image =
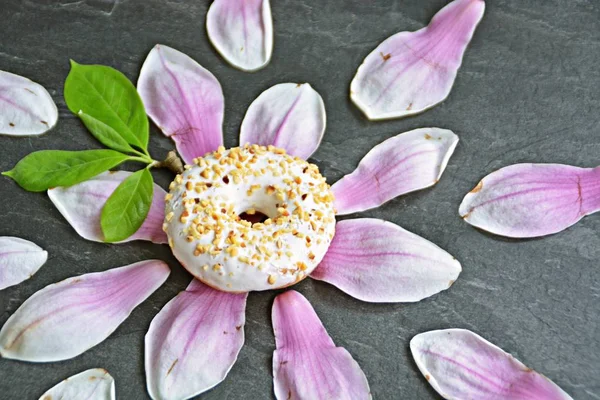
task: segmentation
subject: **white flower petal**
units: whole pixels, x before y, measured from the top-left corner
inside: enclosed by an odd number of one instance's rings
[[[228,63],[241,70],[251,72],[265,67],[270,61],[273,48],[273,25],[269,0],[215,0],[208,11],[206,21],[208,36],[212,44]]]
[[[45,88],[38,84],[24,77],[0,70],[0,134],[17,136],[40,135],[51,129],[56,123],[58,119],[58,110],[52,98]]]
[[[461,400],[481,399],[490,400],[572,400],[570,396],[550,380],[527,367],[506,352],[472,332],[461,329],[449,329],[428,332],[416,335],[410,342],[410,349],[418,367],[432,387],[445,399]]]
[[[276,346],[273,356],[273,371],[275,394],[278,400],[296,399],[301,400],[331,399],[340,400],[370,400],[371,394],[366,377],[358,364],[347,350],[341,347],[336,347],[309,302],[298,292],[290,290],[276,297],[272,312],[273,329],[275,334]]]
[[[306,159],[317,149],[324,135],[326,124],[326,116],[324,103],[320,95],[308,84],[284,83],[273,86],[262,93],[249,107],[242,123],[240,137],[240,146],[248,143],[268,146],[272,145],[286,150],[288,154]]]
[[[459,212],[462,218],[471,225],[498,235],[517,238],[538,237],[559,232],[578,222],[583,217],[600,211],[600,168],[583,168],[558,164],[515,164],[500,169],[483,178],[471,192],[467,194],[460,205]]]
[[[245,309],[247,294],[236,294],[219,291],[211,288],[194,279],[185,290],[172,299],[154,318],[145,339],[145,364],[148,392],[154,400],[180,400],[190,398],[206,391],[223,381],[235,362],[244,342]]]
[[[33,362],[46,362],[64,360],[77,356],[106,339],[129,315],[134,309],[157,289],[168,277],[170,270],[164,262],[156,260],[149,260],[102,272],[92,273],[70,278],[42,289],[26,300],[6,322],[0,331],[0,357]]]
[[[68,187],[56,187],[48,190],[48,196],[59,211],[80,236],[91,241],[104,242],[104,237],[101,226],[101,212],[107,200],[123,180],[130,176],[132,172],[122,171],[111,171],[99,175],[81,183]],[[166,192],[158,185],[154,183],[153,198],[151,207],[143,224],[133,235],[123,241],[124,242],[135,240],[147,240],[158,244],[167,243],[167,238],[162,228],[164,220],[164,199]]]
[[[156,45],[149,53],[142,67],[138,81],[138,90],[145,106],[147,113],[163,133],[174,140],[178,151],[187,164],[193,164],[193,158],[204,156],[208,152],[215,151],[223,142],[222,128],[224,109],[224,98],[220,84],[213,74],[184,53],[164,45]]]
[[[354,297],[361,300],[371,302],[416,302],[449,288],[458,277],[461,271],[461,264],[449,254],[434,244],[392,223],[380,220],[364,218],[337,222],[335,236],[323,260],[311,274],[312,278],[328,282]]]
[[[400,32],[388,38],[369,54],[359,68],[351,84],[350,98],[365,114],[370,120],[397,118],[419,113],[443,101],[450,93],[465,51],[477,26],[483,15],[485,7],[484,0],[454,0],[436,14],[427,27],[415,32]]]
[[[354,172],[345,176],[330,187],[335,196],[335,205],[338,215],[354,213],[377,207],[390,200],[400,195],[432,186],[438,182],[458,142],[458,138],[452,131],[438,128],[421,128],[400,134],[387,140],[376,146],[363,158]]]
[[[48,253],[32,242],[22,239],[14,237],[0,237],[0,290],[17,284],[32,277],[46,261]]]
[[[112,376],[104,369],[97,368],[90,369],[70,377],[64,380],[50,389],[41,396],[39,400],[115,400],[115,384]]]

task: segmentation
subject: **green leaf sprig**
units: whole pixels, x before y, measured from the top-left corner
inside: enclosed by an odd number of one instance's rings
[[[130,175],[116,188],[103,207],[100,224],[106,242],[118,242],[130,237],[140,228],[147,216],[152,203],[153,193],[153,180],[149,168],[167,166],[173,164],[166,161],[160,162],[153,160],[148,151],[149,131],[148,118],[142,101],[134,85],[120,72],[110,67],[98,65],[81,65],[71,60],[71,69],[65,83],[64,94],[65,100],[70,111],[77,115],[93,136],[108,149],[75,151],[45,150],[31,153],[18,162],[12,170],[1,174],[13,179],[23,188],[29,191],[38,192],[60,186],[71,186],[92,178],[127,161],[142,162],[146,167]],[[168,156],[173,158],[174,154]]]

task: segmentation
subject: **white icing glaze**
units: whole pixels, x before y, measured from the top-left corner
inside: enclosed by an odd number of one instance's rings
[[[176,177],[166,197],[166,214],[164,228],[174,254],[186,269],[203,282],[217,289],[232,292],[242,292],[280,288],[297,283],[311,273],[325,255],[335,231],[335,213],[332,193],[315,165],[285,154],[284,150],[247,144],[243,147],[226,150],[221,147],[217,151],[195,160],[195,165],[187,166],[183,174]],[[239,214],[254,209],[270,218],[263,223],[252,224],[239,218]]]

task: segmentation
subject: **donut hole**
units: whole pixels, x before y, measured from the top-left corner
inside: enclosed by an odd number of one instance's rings
[[[239,218],[253,224],[258,223],[263,223],[268,219],[275,219],[279,216],[278,209],[281,205],[281,202],[274,193],[267,191],[263,188],[252,190],[250,186],[245,186],[231,187],[232,191],[228,198],[235,203],[234,211]]]
[[[239,216],[241,219],[249,222],[254,224],[255,223],[262,223],[266,221],[266,220],[270,218],[265,214],[259,211],[251,211],[251,213],[245,211],[241,213],[240,212]]]

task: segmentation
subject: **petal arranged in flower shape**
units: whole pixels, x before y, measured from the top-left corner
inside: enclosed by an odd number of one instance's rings
[[[324,103],[320,95],[308,84],[284,83],[273,86],[262,93],[249,107],[241,126],[240,145],[247,144],[272,145],[284,149],[291,155],[306,159],[317,149],[324,134],[326,123],[326,116]]]
[[[251,72],[265,67],[270,61],[273,48],[273,25],[269,0],[215,0],[208,11],[206,24],[209,39],[218,52],[233,66],[241,70]]]
[[[67,279],[58,283],[50,285],[36,293],[22,304],[19,308],[7,321],[0,331],[0,357],[35,362],[46,362],[64,360],[77,356],[106,339],[129,315],[131,311],[154,292],[168,277],[170,270],[164,262],[156,260],[149,260],[97,273],[91,273]]]
[[[301,400],[326,399],[347,400],[371,399],[371,395],[367,380],[360,367],[347,350],[335,346],[309,302],[298,292],[290,290],[276,297],[272,312],[273,327],[277,346],[273,358],[273,369],[275,393],[278,400],[294,399]]]
[[[397,196],[429,187],[438,182],[458,142],[458,138],[452,131],[436,128],[422,128],[400,134],[385,141],[373,148],[361,161],[357,169],[334,184],[331,189],[335,196],[335,204],[338,215],[362,211],[379,206]]]
[[[24,77],[0,70],[0,134],[19,136],[37,135],[42,134],[51,129],[57,123],[58,117],[58,110],[52,98],[45,88],[38,84]]]
[[[42,395],[39,400],[115,400],[115,385],[113,377],[104,369],[97,368],[90,369],[65,379]]]
[[[138,90],[145,106],[147,113],[166,136],[170,137],[175,141],[178,151],[186,163],[192,164],[194,158],[215,150],[223,143],[222,130],[224,107],[224,99],[221,87],[215,76],[188,56],[165,45],[156,45],[151,51],[143,64],[138,82]]]
[[[436,14],[427,27],[415,32],[400,32],[385,40],[368,55],[359,68],[351,84],[350,93],[351,100],[372,120],[397,118],[419,113],[441,102],[449,95],[466,49],[479,22],[484,14],[485,4],[483,0],[454,0]]]
[[[17,284],[32,277],[47,260],[48,253],[32,242],[22,239],[14,237],[0,237],[0,290]]]
[[[461,264],[449,254],[434,244],[392,223],[376,219],[366,219],[343,220],[337,223],[335,236],[324,258],[316,269],[311,273],[312,278],[325,281],[334,285],[355,298],[370,302],[416,302],[449,288],[458,277],[461,271]]]
[[[48,190],[48,196],[59,211],[80,236],[90,241],[105,242],[101,227],[101,213],[106,201],[123,180],[130,176],[131,172],[121,171],[104,173],[84,182],[68,187],[59,187]],[[156,243],[167,243],[167,237],[161,228],[164,221],[164,199],[166,192],[159,186],[155,184],[152,204],[146,219],[137,232],[124,241],[141,240],[147,240]]]
[[[195,396],[212,388],[224,379],[235,362],[244,342],[245,309],[247,294],[233,294],[215,290],[194,279],[185,291],[180,293],[165,306],[153,320],[145,339],[145,365],[148,392],[154,400],[181,400]]]
[[[555,384],[542,375],[528,368],[509,354],[471,331],[460,329],[449,329],[428,332],[416,335],[410,342],[410,348],[418,368],[432,386],[443,398],[460,400],[475,399],[498,400],[566,400],[572,398]]]
[[[459,212],[465,221],[474,226],[498,235],[521,238],[543,236],[561,231],[574,224],[583,217],[600,210],[600,168],[580,168],[566,165],[552,164],[516,164],[501,169],[485,177],[462,201]]]

